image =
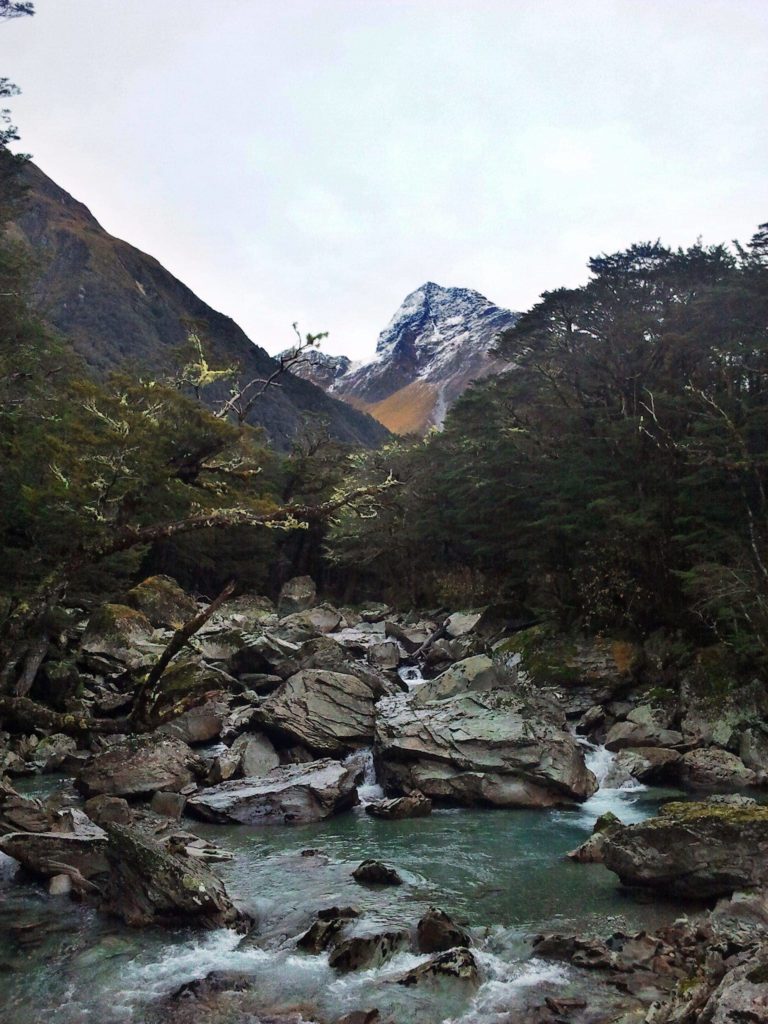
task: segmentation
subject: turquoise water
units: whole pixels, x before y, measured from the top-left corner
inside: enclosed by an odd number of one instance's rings
[[[437,1024],[441,1021],[491,1022],[532,988],[568,992],[569,974],[563,966],[530,959],[528,937],[544,929],[606,932],[647,927],[676,916],[680,906],[624,894],[602,866],[573,864],[564,854],[585,839],[597,815],[610,808],[626,821],[651,815],[665,795],[656,790],[605,790],[575,811],[506,811],[440,810],[427,818],[392,823],[369,817],[360,809],[322,823],[294,828],[196,825],[194,829],[234,853],[236,860],[218,865],[232,896],[256,917],[257,930],[244,940],[227,930],[202,935],[183,930],[132,930],[65,899],[49,897],[40,887],[13,882],[14,862],[4,859],[0,881],[0,1020],[23,1024],[48,1024],[55,1013],[56,1024],[124,1024],[152,1019],[152,1002],[214,969],[245,971],[255,979],[264,1008],[301,1010],[307,1019],[331,1020],[353,1009],[376,1006],[402,1024]],[[437,905],[473,930],[484,981],[476,994],[450,986],[425,992],[392,984],[398,973],[423,959],[405,953],[378,970],[337,977],[325,958],[297,954],[293,944],[319,908],[351,902],[364,911],[360,928],[413,925],[428,905]],[[378,858],[395,865],[407,883],[401,887],[367,888],[355,884],[350,872],[363,858]],[[23,787],[32,792],[51,783],[30,780]]]

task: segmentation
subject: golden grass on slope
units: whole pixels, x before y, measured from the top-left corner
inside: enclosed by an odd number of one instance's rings
[[[411,433],[424,434],[431,424],[430,419],[437,401],[438,389],[422,381],[414,381],[381,401],[374,403],[367,403],[357,398],[344,396],[344,400],[355,407],[369,413],[395,434],[406,434]]]

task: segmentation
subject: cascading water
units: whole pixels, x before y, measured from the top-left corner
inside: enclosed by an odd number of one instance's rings
[[[421,685],[426,681],[423,676],[419,667],[415,666],[401,666],[398,670],[399,678],[405,683],[409,690]]]
[[[606,812],[612,812],[626,824],[642,820],[647,812],[636,807],[637,794],[644,792],[647,788],[618,766],[616,753],[610,751],[603,745],[592,744],[580,737],[575,737],[583,748],[586,766],[596,776],[599,788],[595,794],[580,807],[582,814],[593,821]]]
[[[373,802],[384,798],[384,791],[377,781],[373,756],[373,752],[369,747],[352,753],[345,759],[344,764],[357,767],[363,770],[363,780],[357,787],[358,798],[362,807]]]

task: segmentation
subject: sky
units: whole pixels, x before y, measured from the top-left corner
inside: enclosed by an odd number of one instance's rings
[[[87,205],[107,230],[152,254],[211,305],[236,319],[254,341],[275,353],[291,344],[294,320],[305,331],[330,331],[324,350],[365,359],[406,294],[428,281],[476,289],[501,306],[526,310],[543,290],[585,281],[587,257],[649,239],[675,245],[749,238],[757,224],[768,220],[768,72],[768,0],[131,0],[36,0],[37,16],[0,25],[0,71],[23,89],[11,105],[23,148],[59,184]]]

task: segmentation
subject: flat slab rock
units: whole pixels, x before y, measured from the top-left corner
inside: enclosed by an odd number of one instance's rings
[[[78,775],[75,786],[87,797],[105,794],[122,796],[151,794],[158,790],[178,792],[193,781],[195,772],[203,767],[189,746],[178,738],[153,735],[133,737],[113,746],[95,756]]]
[[[322,759],[313,762],[280,766],[262,776],[228,781],[200,791],[188,800],[187,809],[204,820],[221,823],[238,823],[254,825],[299,824],[320,820],[350,808],[358,802],[356,787],[362,776],[362,770],[330,759]]]

